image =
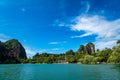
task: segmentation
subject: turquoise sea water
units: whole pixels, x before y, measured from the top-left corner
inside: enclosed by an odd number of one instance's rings
[[[120,80],[120,66],[118,65],[89,65],[73,64],[12,64],[6,65],[8,64],[3,64],[1,65],[0,66],[0,80]]]

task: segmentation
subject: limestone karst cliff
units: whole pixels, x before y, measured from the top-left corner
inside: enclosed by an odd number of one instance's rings
[[[20,61],[17,59],[24,59],[22,58],[26,59],[27,58],[25,49],[24,48],[22,45],[19,41],[15,39],[12,39],[5,42],[1,42],[0,40],[0,63],[17,63]]]

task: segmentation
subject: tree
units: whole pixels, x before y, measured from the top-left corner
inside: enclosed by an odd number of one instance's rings
[[[120,45],[120,40],[119,41],[118,39],[117,44]]]
[[[71,49],[67,51],[66,54],[67,56],[71,56],[74,55],[73,49],[72,51]]]
[[[108,57],[108,62],[111,63],[120,63],[120,45],[116,45],[118,46],[113,47],[113,51],[109,58]]]
[[[77,52],[80,53],[85,53],[85,46],[84,45],[80,45],[80,47]]]
[[[39,57],[39,53],[37,53],[32,57]]]
[[[85,57],[80,59],[80,62],[84,64],[91,64],[93,62],[94,56],[89,55],[85,55]]]
[[[104,62],[107,62],[108,59],[110,54],[112,53],[112,50],[109,48],[107,48],[101,51],[97,52],[97,57],[99,57],[103,60],[100,61]]]
[[[73,58],[74,53],[73,50],[69,49],[71,50],[68,50],[65,54],[65,58],[68,63],[70,59],[72,56]]]

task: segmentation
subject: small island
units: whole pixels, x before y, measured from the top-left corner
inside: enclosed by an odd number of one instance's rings
[[[97,49],[96,51],[95,48],[95,44],[94,44],[90,42],[86,45],[80,45],[80,46],[77,51],[74,52],[72,49],[69,50],[64,53],[57,54],[53,53],[37,53],[31,58],[27,58],[25,49],[24,48],[21,43],[17,40],[16,39],[13,39],[9,40],[5,42],[0,42],[0,64],[11,64],[24,63],[24,64],[28,63],[35,64],[35,63],[40,64],[50,64],[57,63],[61,64],[59,63],[66,64],[70,63],[85,64],[119,64],[120,62],[120,41],[119,39],[116,43],[116,47],[115,45],[111,50],[110,48],[106,48],[102,50]]]

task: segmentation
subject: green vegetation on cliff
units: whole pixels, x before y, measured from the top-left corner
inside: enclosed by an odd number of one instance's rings
[[[0,41],[0,63],[20,63],[20,60],[18,59],[26,59],[27,58],[26,53],[24,48],[19,41],[15,39],[10,39],[12,40],[9,40],[5,42],[4,43]]]

